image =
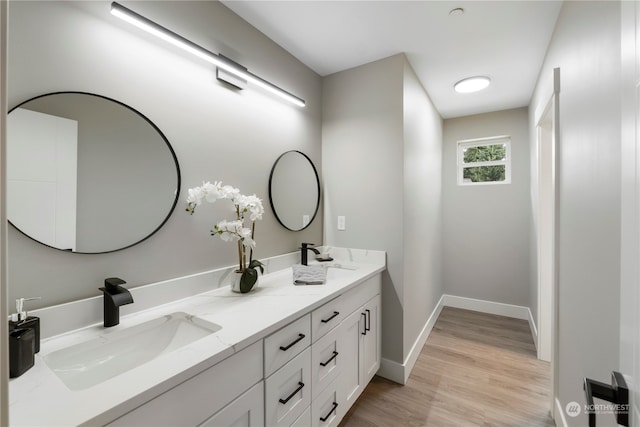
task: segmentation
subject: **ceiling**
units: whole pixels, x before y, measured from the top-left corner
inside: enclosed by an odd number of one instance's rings
[[[307,1],[271,1],[221,0],[225,5],[320,75],[324,76],[404,52],[423,85],[443,118],[449,118],[519,107],[528,105],[561,7],[560,1],[334,1],[321,0]],[[461,79],[482,74],[491,78],[492,84],[482,92],[460,95],[453,90],[453,84]],[[460,15],[448,14],[453,8],[464,8],[464,13]]]

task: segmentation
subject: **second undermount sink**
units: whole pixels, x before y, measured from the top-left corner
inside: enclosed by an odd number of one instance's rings
[[[45,363],[65,384],[70,390],[82,390],[93,386],[139,366],[156,358],[219,331],[221,326],[182,312],[168,314],[138,325],[105,334],[97,338],[56,351],[44,356]]]

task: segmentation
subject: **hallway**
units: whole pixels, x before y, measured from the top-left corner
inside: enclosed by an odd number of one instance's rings
[[[422,351],[405,387],[376,376],[341,423],[341,427],[427,426],[431,427],[470,426],[503,427],[545,427],[554,425],[548,413],[549,363],[538,360],[527,321],[454,308],[444,307]]]

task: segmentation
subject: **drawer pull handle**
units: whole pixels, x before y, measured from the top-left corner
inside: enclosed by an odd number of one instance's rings
[[[298,382],[298,388],[290,395],[285,399],[279,399],[279,402],[282,404],[287,404],[289,400],[290,400],[299,392],[300,392],[305,385],[303,382]]]
[[[320,362],[320,365],[324,367],[326,366],[332,361],[336,358],[339,353],[335,351],[333,351],[333,355],[325,362]]]
[[[334,412],[338,406],[337,402],[333,402],[333,404],[332,408],[328,414],[324,417],[321,417],[319,421],[326,422],[329,418]]]
[[[371,311],[368,309],[365,310],[367,314],[366,318],[367,322],[366,320],[365,330],[368,332],[370,331],[371,323]]]
[[[366,325],[367,321],[367,317],[366,313],[361,313],[361,316],[364,316],[364,329],[362,333],[361,331],[361,335],[367,335],[367,330],[368,332]]]
[[[279,346],[280,350],[285,351],[286,351],[299,342],[305,338],[305,335],[300,333],[297,339],[296,339],[288,345],[286,346]]]
[[[332,315],[326,319],[321,319],[322,324],[323,323],[327,323],[331,321],[333,319],[340,314],[338,311],[334,311]]]

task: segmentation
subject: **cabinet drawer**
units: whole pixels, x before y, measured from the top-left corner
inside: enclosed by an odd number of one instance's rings
[[[265,377],[269,376],[310,345],[311,341],[310,324],[310,314],[307,315],[287,325],[268,337],[264,341],[264,351]]]
[[[281,426],[290,426],[304,411],[311,403],[311,375],[310,371],[311,357],[311,350],[308,348],[301,353],[265,380],[265,401],[266,425],[270,427]]]
[[[340,347],[344,341],[339,339],[342,328],[338,327],[325,335],[313,344],[311,351],[312,353],[311,358],[312,392],[312,399],[316,398],[318,394],[326,388],[339,374],[346,359],[344,359],[345,355],[341,354],[342,350]]]
[[[143,425],[164,426],[197,426],[252,386],[260,381],[263,375],[262,342],[260,341],[200,373],[112,422],[108,426],[139,426]]]
[[[339,324],[344,319],[346,314],[348,314],[344,309],[342,296],[339,296],[313,311],[311,315],[312,341],[315,342]]]
[[[338,381],[333,381],[329,386],[314,399],[311,405],[311,415],[312,417],[310,426],[315,427],[330,427],[337,426],[342,418],[346,409],[343,402],[340,389],[338,386]]]
[[[198,427],[219,427],[223,426],[236,427],[262,427],[264,424],[264,384],[261,382],[252,387],[251,389],[233,401],[215,415]]]

